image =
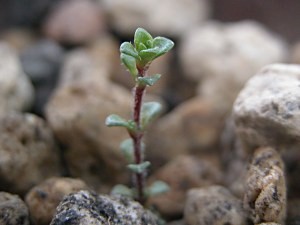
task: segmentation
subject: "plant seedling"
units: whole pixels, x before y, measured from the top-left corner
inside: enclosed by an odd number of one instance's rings
[[[134,188],[130,188],[124,185],[116,185],[112,192],[129,196],[144,204],[147,198],[148,197],[162,193],[168,190],[168,185],[161,181],[156,181],[149,187],[145,187],[145,182],[146,172],[151,163],[144,160],[145,145],[143,141],[145,132],[150,123],[158,116],[161,110],[161,105],[156,102],[149,102],[143,103],[143,98],[145,93],[146,87],[154,85],[159,80],[161,76],[160,74],[149,75],[147,72],[149,67],[153,60],[173,49],[174,44],[171,40],[163,37],[157,37],[153,38],[144,28],[138,28],[135,32],[134,39],[134,43],[126,42],[122,43],[120,47],[120,58],[123,64],[130,73],[135,83],[134,92],[134,101],[132,113],[132,118],[128,120],[114,114],[108,116],[106,120],[106,125],[110,127],[118,126],[126,128],[131,139],[126,139],[121,143],[120,147],[129,164],[127,166],[129,170],[133,173],[134,181]]]

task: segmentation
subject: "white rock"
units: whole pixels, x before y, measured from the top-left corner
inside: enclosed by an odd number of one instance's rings
[[[185,74],[191,79],[197,82],[202,81],[198,88],[198,93],[210,99],[227,111],[231,109],[233,103],[238,93],[245,83],[258,69],[267,64],[284,61],[286,54],[286,46],[284,42],[259,24],[251,21],[244,21],[242,22],[225,24],[214,22],[207,23],[206,25],[192,30],[184,37],[180,50],[180,57]]]
[[[274,64],[264,68],[248,81],[244,89],[242,90],[234,104],[233,111],[238,134],[246,148],[251,149],[257,146],[268,145],[274,146],[277,148],[285,148],[293,146],[298,143],[299,145],[300,131],[300,65]]]
[[[21,111],[29,109],[33,101],[34,96],[33,89],[32,85],[27,77],[22,70],[20,63],[14,51],[9,46],[2,42],[0,44],[0,114],[3,114],[8,111],[13,110]]]
[[[131,35],[138,26],[151,29],[152,32],[177,36],[181,36],[186,31],[194,27],[208,17],[210,12],[209,1],[205,0],[183,0],[179,1],[169,0],[145,0],[141,1],[137,0],[103,0],[104,6],[110,15],[112,26],[119,32],[125,35]]]

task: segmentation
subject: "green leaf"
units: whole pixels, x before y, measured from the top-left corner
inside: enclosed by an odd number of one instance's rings
[[[138,59],[140,58],[137,51],[136,50],[132,44],[128,42],[125,42],[121,44],[120,48],[120,52],[127,55],[134,57],[134,58]]]
[[[156,57],[158,57],[166,53],[171,50],[174,46],[174,42],[169,39],[162,37],[157,37],[155,38],[154,38],[153,42],[153,46],[154,48],[158,48],[157,55]]]
[[[138,82],[143,85],[153,86],[151,85],[153,85],[160,79],[161,75],[162,74],[155,74],[155,75],[144,77],[138,77]]]
[[[140,173],[138,174],[145,172],[145,170],[152,164],[148,161],[146,161],[140,164],[130,164],[126,166],[131,170],[131,171],[135,173]]]
[[[162,181],[155,181],[151,186],[146,189],[146,195],[149,196],[154,196],[168,192],[170,189],[169,185],[166,183]]]
[[[151,35],[151,34],[148,33],[145,29],[141,28],[137,28],[135,32],[134,39],[134,44],[138,51],[142,50],[140,49],[140,45],[141,43],[148,48],[151,47],[150,44],[151,43],[153,39]]]
[[[135,122],[130,120],[128,121],[127,121],[123,118],[115,114],[110,114],[106,119],[105,123],[108,127],[112,127],[116,126],[128,128],[126,129],[130,130],[135,130],[136,128]]]
[[[115,185],[112,190],[111,193],[113,195],[120,195],[127,196],[131,198],[135,197],[134,196],[134,194],[133,190],[128,187],[124,185],[118,184],[119,185]]]
[[[120,148],[126,159],[129,163],[133,163],[134,161],[134,148],[132,139],[127,139],[123,141],[122,141],[120,145]]]
[[[129,55],[123,53],[122,52],[120,57],[122,62],[126,67],[134,78],[137,76],[138,72],[137,68],[136,67],[136,59],[133,57]]]
[[[161,111],[162,107],[160,103],[156,102],[147,102],[142,105],[141,118],[141,123],[142,129],[144,129],[158,116]]]
[[[156,58],[157,58],[158,52],[159,54],[158,48],[151,48],[149,49],[141,50],[139,53],[140,58],[144,65],[145,65],[151,62]]]

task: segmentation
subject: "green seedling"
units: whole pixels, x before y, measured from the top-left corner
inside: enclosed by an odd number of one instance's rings
[[[126,158],[128,162],[127,168],[132,172],[134,179],[134,187],[130,188],[124,185],[116,185],[112,192],[129,196],[144,204],[147,198],[147,197],[163,193],[168,190],[167,184],[161,181],[157,181],[148,187],[145,187],[146,172],[151,164],[150,162],[144,160],[145,156],[145,145],[143,141],[145,132],[150,123],[158,116],[161,110],[161,105],[156,102],[149,102],[143,103],[143,98],[147,87],[155,84],[160,79],[161,75],[159,74],[149,75],[147,72],[150,65],[155,59],[163,55],[172,49],[175,44],[170,40],[163,37],[157,37],[153,38],[144,28],[138,28],[135,32],[134,39],[134,43],[126,42],[122,43],[120,47],[120,57],[122,64],[126,67],[135,83],[134,92],[134,102],[132,112],[132,118],[128,120],[114,114],[107,117],[106,121],[106,125],[110,127],[124,127],[128,132],[130,138],[123,141],[120,146],[121,150]]]

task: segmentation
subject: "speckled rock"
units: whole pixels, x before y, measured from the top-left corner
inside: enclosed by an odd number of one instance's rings
[[[62,63],[64,59],[64,50],[55,41],[44,39],[37,42],[33,45],[25,49],[20,56],[23,69],[28,76],[34,85],[36,95],[33,107],[33,112],[39,115],[42,115],[44,111],[44,106],[48,100],[55,86],[60,69]]]
[[[188,192],[184,213],[184,217],[185,221],[188,225],[219,225],[223,224],[240,225],[245,225],[247,224],[245,215],[242,208],[242,203],[235,197],[225,188],[221,186],[211,186],[206,188],[192,189]]]
[[[146,0],[142,1],[134,0],[103,0],[104,6],[110,17],[113,28],[124,35],[131,35],[135,30],[137,26],[151,29],[151,32],[176,36],[180,36],[185,32],[205,20],[210,15],[210,2],[205,0],[184,0],[180,1],[164,0]]]
[[[284,224],[286,216],[286,188],[284,172],[284,164],[279,154],[273,149],[269,147],[264,147],[256,150],[249,168],[245,185],[245,194],[243,203],[244,207],[249,213],[252,220],[255,224],[265,222],[273,222],[281,224]]]
[[[135,224],[144,225],[157,225],[158,221],[156,217],[149,211],[145,210],[139,203],[132,201],[123,197],[113,197],[102,195],[97,195],[93,193],[86,191],[80,191],[80,192],[73,194],[67,196],[60,204],[57,209],[56,214],[51,223],[51,225],[61,225],[65,224],[80,225],[90,224],[97,225],[131,225]]]
[[[147,154],[154,167],[162,165],[171,159],[181,154],[194,154],[201,155],[214,152],[216,149],[223,124],[223,118],[215,106],[208,101],[205,101],[199,97],[196,97],[181,104],[171,112],[156,121],[152,129],[149,133],[148,150]]]
[[[45,21],[43,25],[43,29],[46,36],[54,39],[60,42],[68,44],[79,44],[86,43],[92,40],[104,30],[105,26],[104,16],[102,11],[99,5],[96,1],[88,0],[67,0],[65,1],[61,1],[55,6],[49,14]]]
[[[280,62],[286,59],[287,55],[286,44],[280,39],[257,23],[249,21],[241,21],[243,22],[223,24],[216,22],[210,22],[203,26],[194,29],[187,33],[183,39],[179,54],[185,74],[191,79],[200,83],[198,89],[198,93],[204,97],[209,99],[216,104],[225,112],[229,112],[237,95],[247,80],[253,75],[263,66],[271,63]]]
[[[78,179],[70,178],[58,177],[56,178],[51,178],[32,188],[27,194],[25,198],[26,203],[29,209],[31,222],[37,225],[49,225],[55,213],[56,208],[66,195],[77,192],[81,190],[87,190],[88,188],[86,184],[82,180]]]
[[[218,167],[217,163],[212,162],[208,159],[199,159],[193,156],[186,155],[182,155],[177,157],[161,168],[157,172],[149,178],[149,181],[161,180],[165,182],[170,186],[170,190],[168,192],[158,196],[150,198],[149,204],[155,207],[161,214],[165,218],[177,218],[182,215],[184,207],[185,197],[188,190],[192,188],[205,187],[214,184],[220,183],[221,179],[221,173]]]
[[[32,85],[22,70],[21,66],[16,54],[13,49],[6,44],[0,41],[0,115],[11,110],[15,110],[19,111],[28,110],[32,104],[34,96],[33,89]]]
[[[299,87],[300,83],[300,65],[274,64],[265,67],[257,73],[254,77],[249,80],[244,88],[240,93],[234,104],[233,113],[235,121],[237,132],[245,148],[251,150],[258,146],[270,145],[275,147],[280,150],[285,150],[299,147],[300,128],[300,110],[299,105],[300,91]]]
[[[23,201],[19,198],[19,196],[4,192],[0,192],[0,224],[5,225],[29,225],[29,215],[27,207]]]
[[[132,97],[130,92],[122,87],[112,83],[107,78],[109,73],[104,69],[100,70],[94,63],[84,56],[82,58],[75,57],[65,64],[58,87],[53,95],[46,108],[46,117],[56,136],[63,144],[65,148],[65,152],[66,163],[72,176],[81,178],[93,187],[98,188],[108,185],[108,189],[117,183],[123,183],[128,181],[128,171],[124,170],[125,166],[125,160],[119,148],[119,143],[128,137],[126,130],[119,128],[110,128],[105,126],[105,120],[108,115],[113,113],[130,119],[131,101]]]
[[[55,143],[54,138],[52,133],[43,120],[32,114],[22,114],[15,112],[10,112],[10,113],[0,118],[0,170],[0,189],[23,195],[32,187],[47,178],[52,176],[56,176],[60,175],[61,171],[60,161],[58,149]]]

